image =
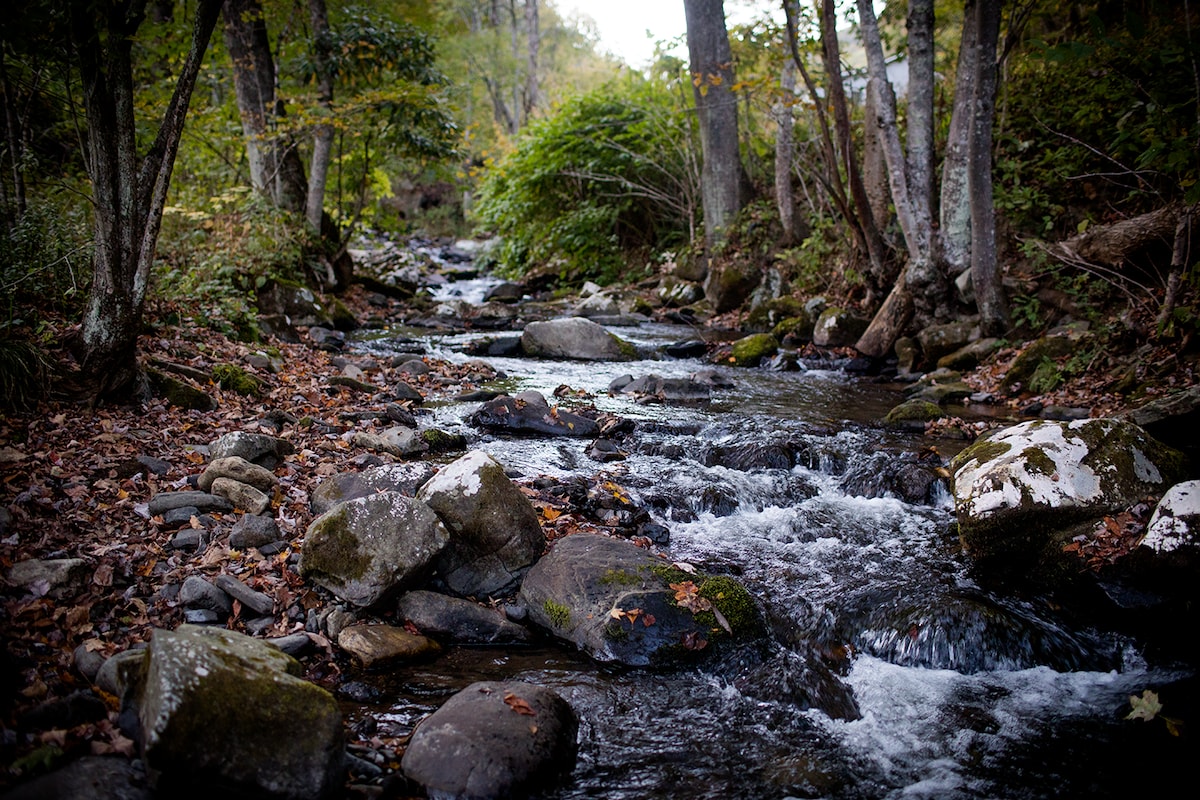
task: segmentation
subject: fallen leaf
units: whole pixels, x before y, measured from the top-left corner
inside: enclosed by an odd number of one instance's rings
[[[525,700],[511,692],[504,695],[503,701],[518,714],[530,716],[536,716],[536,712]]]
[[[113,585],[113,568],[111,564],[107,562],[103,562],[97,566],[93,573],[92,582],[99,586],[106,587]]]
[[[1159,701],[1158,694],[1148,689],[1143,691],[1142,696],[1130,695],[1129,699],[1133,710],[1124,718],[1128,720],[1140,719],[1147,721],[1153,720],[1162,709],[1162,705]]]

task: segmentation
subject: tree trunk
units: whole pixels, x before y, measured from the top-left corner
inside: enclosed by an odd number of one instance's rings
[[[277,207],[300,213],[304,212],[308,193],[302,164],[291,138],[278,132],[278,121],[282,114],[275,94],[275,68],[260,0],[226,0],[224,8],[224,38],[232,60],[236,95],[246,144],[252,184]]]
[[[321,232],[324,211],[323,204],[329,168],[333,150],[333,126],[327,123],[317,125],[315,130],[309,183],[305,207],[305,215],[309,225],[316,231]],[[317,82],[318,105],[322,114],[332,115],[333,85],[329,55],[329,24],[325,0],[308,0],[309,11],[318,77]]]
[[[1170,268],[1163,302],[1156,323],[1157,333],[1161,336],[1173,331],[1172,321],[1182,283],[1182,277],[1187,264],[1188,245],[1191,239],[1191,219],[1197,207],[1189,206],[1181,213],[1175,230]]]
[[[869,122],[878,126],[888,168],[892,200],[908,253],[908,264],[856,346],[860,352],[873,357],[881,357],[889,352],[907,324],[907,309],[911,307],[923,321],[933,316],[931,312],[940,296],[942,283],[932,253],[932,223],[929,206],[909,192],[909,168],[900,143],[894,94],[886,75],[886,66],[877,22],[871,0],[857,0],[861,32],[866,50],[870,78],[869,89],[875,91],[877,117]],[[932,85],[917,86],[910,82],[909,92],[932,91]]]
[[[540,38],[538,4],[537,0],[525,0],[524,14],[527,36],[527,72],[525,78],[525,86],[523,112],[524,120],[527,125],[539,99],[539,70]]]
[[[888,181],[888,171],[881,138],[878,127],[872,124],[865,124],[863,131],[862,180],[867,203],[873,218],[881,227],[886,228],[886,224],[890,218],[890,193]],[[869,121],[877,118],[876,92],[868,85],[864,105],[864,119]],[[876,290],[894,281],[894,275],[881,274],[875,277]]]
[[[701,184],[707,245],[712,246],[724,239],[724,231],[741,207],[746,194],[744,174],[740,160],[737,121],[737,102],[731,88],[733,84],[732,56],[725,24],[722,0],[684,0],[690,66],[700,131],[703,159]]]
[[[783,244],[788,247],[794,243],[796,226],[794,197],[791,178],[792,164],[794,155],[793,108],[796,73],[795,64],[789,60],[782,69],[780,81],[781,95],[774,108],[774,114],[777,127],[775,152],[774,181],[775,197],[783,233]]]
[[[134,35],[145,16],[146,0],[100,4],[71,4],[71,29],[80,69],[87,129],[86,161],[93,188],[93,222],[94,234],[93,279],[78,339],[81,372],[92,400],[128,398],[140,385],[136,345],[166,195],[192,91],[221,7],[221,0],[199,0],[196,7],[191,44],[174,91],[151,147],[138,166],[131,52]]]
[[[971,211],[971,277],[984,335],[1001,336],[1008,330],[1010,324],[997,262],[992,175],[992,128],[994,117],[997,74],[997,49],[1000,21],[1000,0],[979,0],[976,8],[978,40],[977,76],[974,87],[974,111],[969,153],[970,170],[968,183]]]
[[[871,204],[861,177],[858,160],[854,150],[848,106],[845,95],[836,26],[836,13],[833,0],[823,0],[821,12],[821,36],[826,70],[829,77],[829,95],[833,106],[841,157],[845,168],[858,225],[862,232],[870,266],[868,272],[872,279],[868,281],[872,295],[890,280],[886,249],[880,234],[878,222],[871,213]]]
[[[942,170],[939,210],[940,218],[939,230],[942,260],[949,272],[956,276],[970,267],[971,216],[967,187],[969,172],[968,156],[973,116],[974,90],[977,68],[978,50],[975,6],[977,0],[966,0],[957,65],[953,105]]]
[[[934,13],[933,0],[910,0],[907,21],[907,36],[909,75],[906,128],[907,162],[910,196],[917,218],[931,220],[934,197],[934,40]]]

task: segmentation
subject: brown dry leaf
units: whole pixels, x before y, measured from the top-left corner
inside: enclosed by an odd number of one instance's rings
[[[96,585],[104,587],[112,586],[113,580],[113,568],[111,564],[107,562],[103,562],[98,565],[93,574],[92,580]]]
[[[503,701],[518,714],[530,716],[536,716],[536,712],[525,700],[511,692],[504,695]]]

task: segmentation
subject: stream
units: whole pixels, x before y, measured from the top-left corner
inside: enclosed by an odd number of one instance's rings
[[[888,491],[888,476],[932,443],[921,436],[884,431],[875,422],[901,399],[897,389],[846,374],[833,363],[793,373],[716,367],[734,386],[715,390],[708,407],[644,405],[606,394],[609,381],[622,374],[685,377],[712,364],[659,356],[663,345],[696,335],[686,327],[648,324],[610,330],[636,345],[643,360],[613,364],[506,358],[485,359],[508,376],[499,388],[509,393],[533,389],[549,397],[560,384],[592,394],[597,408],[637,421],[627,460],[603,464],[587,457],[587,440],[509,437],[482,432],[465,422],[478,403],[432,403],[433,426],[466,435],[471,448],[485,450],[522,478],[607,475],[670,531],[670,555],[714,573],[735,574],[760,601],[773,637],[769,648],[689,669],[664,672],[607,668],[552,642],[525,648],[452,648],[438,661],[373,676],[390,703],[357,708],[350,724],[366,721],[392,735],[403,735],[456,691],[476,680],[518,679],[554,688],[580,717],[579,757],[571,778],[545,798],[1015,798],[1128,796],[1187,774],[1177,745],[1160,722],[1126,722],[1130,694],[1191,678],[1186,665],[1153,662],[1137,639],[1072,620],[1041,598],[998,595],[974,582],[953,533],[952,502],[942,482],[920,503],[903,502]],[[418,337],[434,357],[466,362],[462,347],[477,335],[400,329],[362,334],[354,345],[360,352],[387,354],[394,336]],[[743,469],[720,466],[714,454],[746,451],[791,453],[790,462]],[[829,680],[850,688],[858,713],[841,713]],[[458,286],[453,297],[475,300],[474,284]],[[963,443],[933,442],[947,458]],[[832,665],[832,672],[810,668],[816,657]]]

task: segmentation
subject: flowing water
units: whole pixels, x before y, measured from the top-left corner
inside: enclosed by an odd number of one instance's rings
[[[560,384],[591,393],[597,407],[638,421],[625,461],[603,464],[588,458],[586,440],[492,436],[465,423],[478,403],[446,403],[433,408],[436,426],[460,432],[521,476],[608,476],[670,529],[670,555],[713,572],[734,574],[760,599],[772,633],[771,646],[698,667],[663,673],[603,667],[552,643],[524,649],[455,648],[434,664],[401,670],[383,679],[392,704],[360,711],[394,734],[404,734],[455,691],[477,679],[518,679],[552,687],[568,700],[581,719],[579,761],[569,781],[547,798],[985,798],[1116,797],[1164,785],[1184,771],[1186,739],[1170,737],[1161,723],[1126,722],[1130,695],[1188,678],[1182,666],[1148,661],[1138,640],[1069,622],[1039,598],[997,595],[976,584],[958,549],[946,486],[935,483],[920,502],[905,502],[889,492],[889,479],[930,443],[919,437],[886,432],[873,423],[900,399],[895,391],[846,374],[830,363],[795,372],[718,368],[733,384],[705,407],[646,406],[605,393],[610,380],[624,373],[684,377],[711,364],[658,357],[662,345],[694,335],[684,327],[648,325],[612,330],[636,344],[644,360],[619,364],[492,358],[486,360],[507,375],[506,392],[536,389],[549,397]],[[422,335],[432,355],[465,362],[461,348],[471,335]],[[389,338],[377,335],[357,347],[387,353]],[[760,455],[751,465],[727,466],[745,451]],[[956,445],[940,441],[943,456]]]

